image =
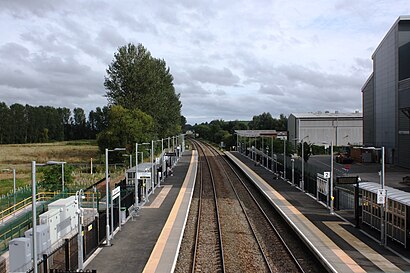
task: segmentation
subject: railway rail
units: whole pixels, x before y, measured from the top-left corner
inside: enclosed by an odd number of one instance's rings
[[[174,272],[310,272],[319,272],[315,266],[308,266],[308,270],[304,270],[304,266],[299,261],[305,261],[302,256],[293,254],[293,249],[288,247],[286,243],[273,223],[272,216],[265,213],[264,205],[260,205],[259,197],[255,197],[245,180],[226,158],[223,154],[211,146],[196,141],[192,141],[199,153],[200,166],[194,193],[194,199],[189,214],[189,218],[181,246],[180,253]],[[217,220],[219,229],[214,225]],[[216,244],[217,238],[219,238],[219,244]]]

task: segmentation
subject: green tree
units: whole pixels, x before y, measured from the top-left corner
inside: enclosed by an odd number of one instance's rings
[[[128,44],[119,48],[115,54],[112,62],[106,71],[104,85],[107,90],[106,96],[111,105],[120,105],[128,109],[139,109],[154,118],[157,133],[159,137],[164,137],[181,132],[181,103],[179,99],[179,94],[176,94],[173,84],[173,77],[164,60],[153,58],[148,50],[141,43],[136,46],[132,44]]]
[[[97,135],[97,140],[99,147],[102,152],[107,148],[125,147],[131,152],[136,142],[145,142],[154,138],[154,122],[151,116],[144,113],[138,109],[129,110],[121,106],[113,106],[110,108],[109,119],[109,124],[107,129]]]
[[[40,185],[44,190],[49,191],[61,191],[62,189],[62,176],[61,178],[62,173],[61,169],[62,169],[60,165],[53,165],[51,166],[46,166],[42,168],[43,175],[43,179],[40,181]],[[72,173],[73,169],[72,166],[65,164],[64,169],[64,178],[65,188],[67,189],[69,186],[73,181]]]
[[[306,142],[304,142],[303,145],[304,154],[304,158],[303,158],[305,162],[307,162],[312,154],[312,146],[313,144]],[[302,145],[303,144],[299,143],[297,149],[297,153],[300,157],[302,154]]]

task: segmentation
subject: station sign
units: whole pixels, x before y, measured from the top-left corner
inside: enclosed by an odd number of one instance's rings
[[[120,186],[117,187],[112,190],[112,199],[114,199],[120,196]]]
[[[385,204],[386,195],[387,191],[386,189],[378,189],[377,192],[377,204]]]
[[[358,176],[340,176],[342,177],[337,177],[336,179],[336,183],[339,184],[356,184],[358,181]]]
[[[151,172],[138,172],[137,177],[137,179],[144,179],[151,178]]]
[[[332,173],[328,172],[324,172],[323,176],[325,179],[329,179],[330,178],[330,174]]]

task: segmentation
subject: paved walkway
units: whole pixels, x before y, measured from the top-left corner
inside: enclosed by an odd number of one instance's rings
[[[188,151],[183,154],[178,163],[173,170],[173,176],[167,177],[162,185],[161,190],[156,189],[154,194],[150,196],[150,202],[140,209],[139,214],[134,221],[130,220],[123,226],[121,231],[116,234],[114,239],[111,241],[112,247],[103,247],[97,251],[90,257],[91,261],[85,261],[86,269],[96,269],[98,273],[119,273],[142,272],[160,235],[162,229],[168,217],[179,192],[188,169],[191,158],[191,151]]]

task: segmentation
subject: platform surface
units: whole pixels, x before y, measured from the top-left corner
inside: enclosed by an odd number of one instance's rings
[[[155,193],[149,197],[149,202],[139,210],[139,216],[135,217],[134,221],[129,220],[115,236],[110,247],[103,247],[95,252],[91,261],[87,262],[86,269],[95,269],[99,273],[109,273],[113,272],[120,273],[143,272],[145,267],[150,263],[152,267],[145,269],[145,272],[158,272],[164,268],[172,268],[174,262],[171,256],[172,252],[176,255],[179,246],[177,237],[169,237],[169,240],[159,239],[164,232],[168,232],[166,224],[169,217],[173,216],[177,218],[175,228],[182,229],[183,217],[183,212],[189,210],[189,205],[186,200],[189,196],[191,189],[186,186],[186,177],[195,177],[196,171],[194,151],[186,151],[179,160],[177,164],[173,169],[173,176],[167,177],[161,187],[155,189]],[[174,207],[176,203],[180,203],[184,208],[176,210]],[[163,253],[167,260],[161,259]],[[182,191],[184,194],[184,198],[180,197]],[[170,270],[161,271],[162,272],[170,272]],[[160,247],[161,252],[157,252]]]
[[[288,222],[292,223],[294,229],[298,231],[311,248],[323,261],[324,266],[330,271],[337,272],[410,272],[410,264],[407,257],[402,257],[380,245],[379,243],[369,237],[359,229],[355,228],[350,222],[346,222],[341,218],[336,215],[331,215],[328,209],[318,202],[313,198],[289,183],[280,179],[274,179],[273,174],[268,170],[260,166],[255,166],[254,162],[248,158],[236,152],[231,153],[227,152],[227,156],[232,159],[263,192],[270,199],[272,204],[286,217]]]

